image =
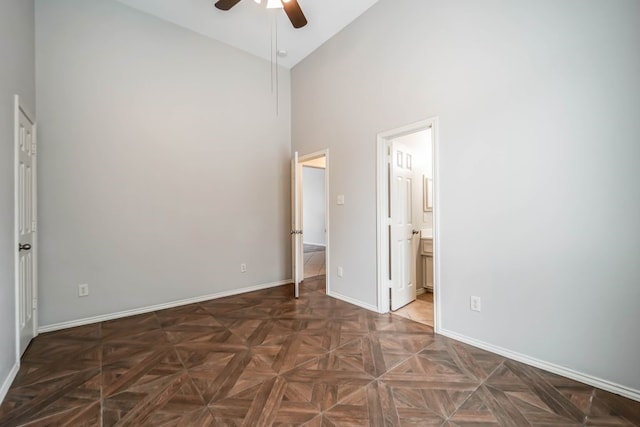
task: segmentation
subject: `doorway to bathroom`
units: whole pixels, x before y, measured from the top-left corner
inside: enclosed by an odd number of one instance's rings
[[[438,269],[437,206],[437,119],[430,119],[378,135],[378,310],[383,313],[390,311],[395,314],[437,328]]]
[[[328,180],[327,162],[328,158],[328,151],[323,151],[299,157],[301,185],[301,193],[300,197],[301,205],[303,254],[301,258],[303,263],[303,280],[300,292],[326,292],[327,286],[327,279],[328,217],[328,200],[327,196]]]

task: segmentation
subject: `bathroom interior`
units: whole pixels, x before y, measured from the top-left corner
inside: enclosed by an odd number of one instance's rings
[[[431,128],[394,139],[393,144],[401,145],[410,156],[411,160],[410,164],[405,164],[413,173],[413,182],[411,200],[412,221],[413,225],[411,273],[416,292],[415,299],[407,305],[393,312],[395,314],[434,327],[434,300],[433,296],[434,286],[434,279],[433,258],[434,254],[433,235],[433,154],[432,131]]]

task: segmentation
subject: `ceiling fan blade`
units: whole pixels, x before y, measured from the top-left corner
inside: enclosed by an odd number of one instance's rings
[[[227,11],[237,4],[241,0],[220,0],[215,3],[215,7],[221,10]]]
[[[283,0],[282,2],[283,6],[285,12],[289,18],[294,28],[302,28],[307,24],[307,20],[298,3],[297,0],[291,0],[287,1]]]

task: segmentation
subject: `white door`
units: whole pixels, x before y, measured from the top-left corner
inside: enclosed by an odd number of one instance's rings
[[[35,336],[36,329],[35,312],[37,304],[36,295],[36,149],[36,128],[34,123],[20,106],[17,95],[15,101],[15,200],[16,288],[18,356],[22,355],[30,342]]]
[[[295,152],[292,159],[291,170],[291,191],[292,195],[291,200],[292,207],[291,218],[291,236],[292,258],[292,279],[294,283],[295,291],[295,298],[299,298],[299,285],[303,276],[303,253],[302,224],[301,193],[301,168],[298,159],[298,152]]]
[[[395,310],[415,300],[416,296],[415,271],[415,261],[413,244],[414,228],[412,216],[412,195],[414,182],[413,171],[413,158],[407,147],[397,142],[392,142],[390,177],[390,186],[391,216],[390,235],[391,239],[390,250],[391,280],[391,310]]]

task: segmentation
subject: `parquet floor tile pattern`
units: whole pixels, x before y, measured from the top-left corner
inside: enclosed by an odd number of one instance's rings
[[[411,426],[428,425],[451,426],[625,426],[640,425],[640,404],[434,334],[430,327],[394,315],[379,315],[326,296],[324,278],[305,280],[298,300],[293,299],[291,285],[41,335],[34,340],[23,357],[20,370],[0,409],[0,426]]]

